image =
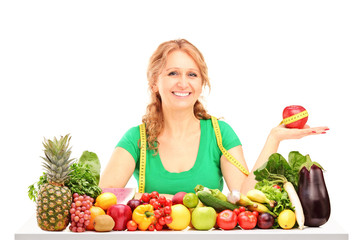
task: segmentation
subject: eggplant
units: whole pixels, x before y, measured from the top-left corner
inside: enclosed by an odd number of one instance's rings
[[[299,175],[298,191],[298,195],[302,205],[304,213],[305,221],[305,225],[311,227],[318,227],[326,223],[330,216],[331,210],[330,201],[324,178],[323,174],[323,170],[321,166],[317,163],[311,161],[308,155],[306,156],[309,160],[301,169]]]

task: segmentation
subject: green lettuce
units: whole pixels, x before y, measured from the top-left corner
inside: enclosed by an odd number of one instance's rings
[[[81,156],[78,162],[80,164],[85,166],[89,168],[90,171],[95,178],[97,186],[99,183],[100,177],[100,173],[101,165],[98,157],[95,153],[87,151],[84,151]]]

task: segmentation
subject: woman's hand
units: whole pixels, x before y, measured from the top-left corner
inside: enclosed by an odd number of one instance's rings
[[[318,127],[310,128],[309,125],[305,125],[303,129],[295,129],[287,128],[283,125],[279,125],[271,130],[270,135],[280,142],[280,141],[288,139],[298,139],[302,138],[306,136],[313,135],[324,134],[330,129],[327,127]]]

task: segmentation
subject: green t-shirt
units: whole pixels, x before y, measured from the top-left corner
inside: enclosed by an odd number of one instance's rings
[[[153,157],[154,151],[147,149],[146,158],[145,192],[157,191],[159,193],[174,194],[181,191],[188,192],[193,192],[196,185],[200,184],[211,189],[223,190],[223,178],[220,167],[220,158],[222,154],[217,144],[215,135],[211,120],[200,120],[201,132],[199,148],[195,164],[190,170],[178,173],[174,173],[167,171],[164,167],[158,154]],[[140,137],[139,125],[128,130],[120,140],[116,147],[121,147],[128,151],[133,157],[136,163],[134,176],[138,182],[139,179],[140,150],[138,144]],[[225,121],[218,121],[222,137],[222,142],[225,149],[228,150],[241,144],[239,139],[231,127]]]

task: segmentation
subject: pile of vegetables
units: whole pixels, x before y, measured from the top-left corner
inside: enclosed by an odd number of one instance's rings
[[[86,195],[91,197],[95,199],[102,191],[100,187],[98,186],[100,178],[100,162],[96,154],[88,151],[84,151],[78,161],[74,163],[70,166],[71,171],[69,175],[69,180],[65,182],[65,186],[66,186],[70,189],[72,193],[77,193],[80,195]],[[28,195],[31,200],[35,202],[37,198],[37,195],[42,185],[48,182],[46,176],[45,172],[40,177],[38,182],[33,184],[28,187]]]
[[[311,161],[309,155],[304,156],[295,150],[289,153],[288,162],[280,153],[275,153],[271,155],[266,163],[254,172],[255,178],[258,182],[255,186],[255,189],[259,190],[265,194],[267,198],[274,200],[278,203],[274,208],[270,208],[272,212],[278,216],[283,211],[286,209],[294,210],[298,227],[301,229],[305,226],[320,226],[328,221],[330,214],[330,203],[322,171],[320,164]],[[278,227],[276,219],[274,228]]]

